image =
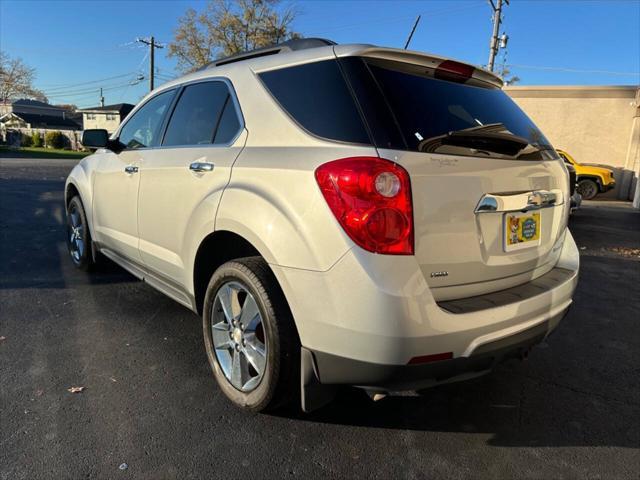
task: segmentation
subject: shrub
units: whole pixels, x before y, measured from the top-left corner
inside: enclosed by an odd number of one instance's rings
[[[45,138],[46,147],[51,148],[60,149],[64,148],[67,142],[67,138],[59,131],[52,131],[46,133]]]
[[[23,147],[28,147],[32,146],[32,137],[28,135],[22,133],[20,145]]]
[[[43,141],[41,135],[37,132],[33,132],[31,138],[31,143],[33,147],[42,147],[43,145]]]

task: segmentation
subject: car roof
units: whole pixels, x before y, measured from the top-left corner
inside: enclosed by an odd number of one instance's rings
[[[421,64],[428,68],[434,68],[446,61],[452,61],[456,63],[473,67],[473,78],[477,81],[499,87],[503,86],[503,80],[494,73],[474,65],[429,53],[377,46],[369,44],[337,44],[329,39],[295,39],[275,46],[250,51],[216,60],[194,72],[186,74],[162,85],[158,91],[188,82],[211,77],[230,77],[238,69],[248,69],[259,72],[338,57],[363,56]]]

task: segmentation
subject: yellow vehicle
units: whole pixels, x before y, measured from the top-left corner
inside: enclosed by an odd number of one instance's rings
[[[599,193],[603,193],[612,189],[616,186],[612,170],[606,168],[594,166],[583,165],[574,160],[575,159],[563,150],[556,149],[559,155],[563,158],[564,162],[573,166],[576,170],[577,182],[577,190],[584,200],[588,200],[592,199]]]

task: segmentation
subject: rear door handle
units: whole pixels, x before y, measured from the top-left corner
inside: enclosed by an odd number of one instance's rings
[[[212,171],[214,168],[214,164],[205,162],[194,162],[189,165],[189,169],[194,172],[205,172]]]
[[[129,165],[124,168],[124,170],[127,174],[131,174],[139,172],[138,171],[138,167]]]

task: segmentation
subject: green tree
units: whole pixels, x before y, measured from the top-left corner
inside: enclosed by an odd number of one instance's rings
[[[4,52],[0,51],[0,102],[5,103],[12,99],[20,97],[32,98],[46,102],[47,100],[44,94],[33,86],[33,82],[35,78],[35,70],[27,65],[19,58],[11,58]]]
[[[178,21],[178,26],[174,33],[174,40],[168,45],[168,55],[177,59],[179,69],[183,71],[192,71],[218,58],[278,43],[293,38],[302,36],[290,29],[296,14],[292,8],[286,8],[279,12],[276,8],[280,0],[210,0],[204,10],[199,13],[190,7]]]

